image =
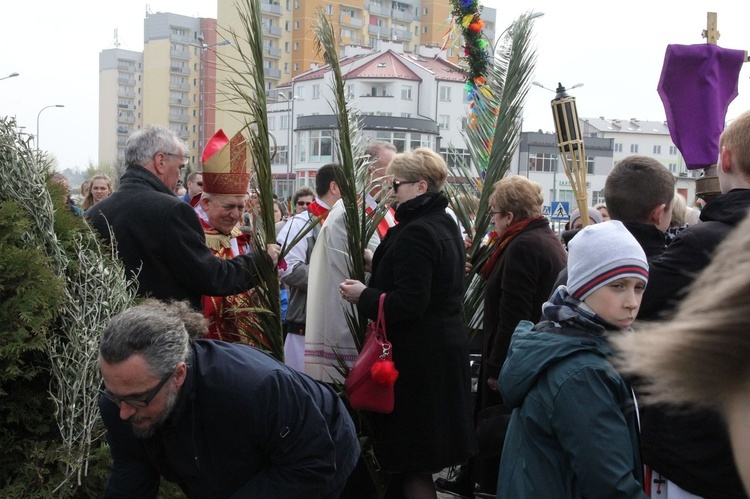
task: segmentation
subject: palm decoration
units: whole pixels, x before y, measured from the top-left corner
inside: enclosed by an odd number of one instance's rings
[[[473,330],[481,323],[484,282],[477,274],[491,253],[493,241],[492,234],[485,238],[489,228],[489,198],[493,191],[492,186],[506,175],[509,170],[513,154],[518,145],[521,129],[523,105],[528,92],[536,58],[536,52],[532,45],[533,13],[527,13],[515,20],[501,35],[499,48],[484,67],[484,74],[472,74],[473,64],[469,63],[467,90],[471,105],[466,117],[463,135],[472,160],[472,165],[467,165],[454,155],[454,176],[467,180],[452,187],[452,206],[465,232],[473,235],[471,245],[468,250],[469,258],[473,265],[465,280],[464,313],[466,323]],[[454,202],[458,195],[476,197],[478,201],[475,214],[465,203]],[[480,45],[488,47],[486,40],[479,40]],[[467,51],[470,56],[474,53],[474,49]]]

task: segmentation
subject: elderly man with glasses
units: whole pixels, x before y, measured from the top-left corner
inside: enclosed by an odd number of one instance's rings
[[[335,390],[287,367],[261,351],[246,345],[195,338],[205,335],[206,328],[201,316],[185,303],[166,303],[148,300],[123,312],[112,320],[103,334],[100,345],[100,364],[103,380],[99,405],[113,459],[104,497],[157,498],[161,477],[178,484],[187,497],[338,498],[359,456],[359,445],[353,423]]]
[[[275,244],[268,245],[266,253],[252,253],[229,259],[215,257],[206,245],[205,236],[198,218],[192,207],[175,196],[173,191],[189,158],[187,147],[173,131],[157,125],[150,125],[133,133],[126,143],[125,158],[126,168],[116,192],[93,206],[84,214],[107,243],[114,244],[129,276],[138,280],[138,296],[148,296],[160,299],[187,300],[197,309],[201,306],[201,295],[224,296],[242,292],[255,287],[257,280],[256,268],[261,259],[271,258],[276,263],[280,247]]]

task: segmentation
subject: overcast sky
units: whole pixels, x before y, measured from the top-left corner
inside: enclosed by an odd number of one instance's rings
[[[536,46],[539,53],[534,80],[554,89],[559,81],[568,87],[581,82],[584,86],[574,90],[580,116],[663,121],[666,115],[656,90],[667,44],[703,44],[702,35],[708,10],[717,12],[721,47],[750,50],[750,2],[736,0],[715,2],[658,0],[633,0],[626,2],[540,0],[523,2],[486,0],[485,5],[496,8],[498,34],[523,12],[530,10],[545,13],[536,22]],[[16,71],[21,76],[0,81],[0,116],[15,116],[26,133],[36,134],[38,112],[47,105],[63,104],[66,108],[45,110],[40,117],[40,147],[57,156],[61,168],[87,166],[90,161],[96,164],[98,145],[98,55],[101,50],[114,47],[114,30],[118,28],[120,48],[141,51],[143,46],[143,24],[147,4],[132,0],[31,0],[27,1],[3,1],[0,10],[3,26],[4,41],[0,50],[0,78]],[[525,111],[524,131],[553,130],[549,101],[555,95],[540,88],[531,87]],[[152,12],[169,12],[198,17],[216,17],[216,0],[155,0],[148,3]],[[740,72],[739,95],[728,109],[727,120],[750,108],[750,63]]]

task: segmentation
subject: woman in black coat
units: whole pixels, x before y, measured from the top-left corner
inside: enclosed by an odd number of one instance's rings
[[[446,467],[466,462],[477,450],[471,414],[468,344],[461,313],[462,287],[465,264],[465,249],[458,227],[445,210],[449,201],[441,191],[449,172],[441,156],[425,147],[411,152],[396,154],[385,173],[392,176],[392,194],[397,204],[396,215],[397,225],[390,229],[373,256],[371,281],[367,287],[359,281],[348,280],[341,284],[342,297],[357,305],[360,313],[373,320],[377,317],[380,294],[385,293],[384,310],[387,335],[393,346],[393,360],[400,374],[395,385],[395,410],[390,414],[373,414],[375,453],[381,468],[393,474],[391,493],[401,497],[423,497],[427,494],[435,494],[432,474]]]

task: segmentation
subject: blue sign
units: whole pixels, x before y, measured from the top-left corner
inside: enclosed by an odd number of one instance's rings
[[[551,203],[551,218],[554,220],[565,220],[569,219],[570,214],[569,209],[569,202],[553,201]]]
[[[551,217],[551,210],[550,206],[546,205],[545,205],[543,206],[542,207],[542,216],[547,217],[547,218]]]

